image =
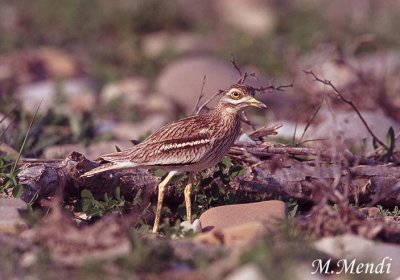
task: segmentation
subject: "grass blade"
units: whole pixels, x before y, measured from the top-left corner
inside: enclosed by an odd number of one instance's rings
[[[23,150],[25,146],[27,140],[32,127],[35,120],[37,116],[39,109],[41,105],[42,101],[41,101],[35,112],[35,113],[29,125],[26,133],[22,144],[18,153],[18,156],[12,168],[11,173],[12,175],[15,171],[17,166],[22,155]]]
[[[312,123],[316,117],[323,104],[325,100],[325,94],[323,94],[321,101],[316,109],[310,117],[308,121],[300,138],[298,142],[297,141],[297,146],[300,145],[305,134],[309,127]]]

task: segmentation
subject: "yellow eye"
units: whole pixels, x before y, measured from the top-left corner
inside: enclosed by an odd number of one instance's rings
[[[237,100],[241,98],[242,97],[242,93],[240,91],[234,90],[230,93],[231,98]]]

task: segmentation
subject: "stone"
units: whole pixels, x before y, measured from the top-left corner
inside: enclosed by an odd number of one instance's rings
[[[203,92],[204,96],[200,103],[202,103],[221,89],[223,89],[235,83],[239,78],[237,71],[230,65],[209,56],[198,56],[182,58],[170,63],[161,73],[157,79],[156,84],[156,89],[158,93],[171,99],[185,109],[186,114],[191,114],[201,92],[204,76],[206,76]],[[218,99],[209,104],[211,107],[217,103]]]
[[[374,217],[383,216],[379,208],[375,207],[365,207],[363,208],[362,208],[357,209],[367,217]]]
[[[307,54],[298,60],[295,68],[311,70],[321,79],[325,79],[330,81],[340,92],[351,87],[353,91],[356,84],[367,84],[360,79],[359,74],[364,75],[364,78],[375,80],[377,84],[384,79],[390,87],[385,88],[385,93],[394,105],[400,101],[398,91],[400,87],[400,83],[398,78],[400,62],[400,52],[396,51],[388,51],[383,53],[379,51],[357,56],[350,56],[342,57],[342,54],[338,52],[336,45],[328,44],[323,44],[316,51]],[[296,88],[303,88],[310,94],[319,94],[327,89],[322,83],[316,82],[314,78],[310,75],[304,75],[301,71],[293,77]],[[340,62],[343,58],[346,63]]]
[[[255,242],[264,236],[268,233],[268,229],[266,225],[259,222],[254,222],[255,221],[237,225],[231,226],[221,230],[217,229],[211,230],[213,231],[204,232],[194,237],[194,242],[199,242],[204,244],[215,245],[220,245],[240,247],[245,247]]]
[[[195,242],[212,245],[223,245],[224,243],[224,236],[221,230],[214,230],[212,231],[204,232],[197,235],[193,238],[194,243]]]
[[[59,49],[50,48],[46,47],[43,47],[37,50],[38,59],[41,60],[48,72],[51,77],[62,78],[67,78],[75,76],[80,72],[76,59],[70,55]]]
[[[201,223],[199,219],[195,219],[191,224],[189,221],[185,221],[180,224],[181,227],[183,232],[187,232],[191,230],[195,233],[199,233],[202,232],[202,227]]]
[[[325,280],[327,279],[324,274],[317,273],[313,274],[311,273],[314,273],[315,269],[311,264],[312,261],[306,261],[308,262],[303,262],[297,263],[293,266],[291,266],[292,275],[295,275],[296,279],[297,280]],[[348,278],[344,277],[339,277],[332,277],[332,279],[339,280],[345,280]]]
[[[339,135],[346,147],[360,148],[362,146],[364,139],[366,140],[365,145],[365,152],[369,152],[373,151],[372,138],[356,113],[352,111],[350,112],[339,111],[335,112],[333,116],[328,110],[322,109],[319,113],[319,117],[320,123],[316,126],[311,126],[306,135],[307,139],[329,139],[333,142]],[[386,116],[381,112],[359,111],[371,129],[378,138],[385,142],[386,135],[390,127],[393,127],[395,133],[400,130],[400,123]],[[396,139],[395,147],[400,147],[400,139]]]
[[[314,244],[317,249],[329,255],[339,259],[341,258],[353,256],[359,252],[361,248],[366,249],[372,247],[374,244],[374,242],[370,240],[354,235],[350,234],[338,236],[333,237],[329,237],[323,238],[315,242]]]
[[[264,236],[268,231],[267,226],[259,222],[253,222],[244,223],[239,225],[233,226],[227,228],[222,231],[223,235],[224,245],[231,246],[236,245],[234,246],[246,245],[250,243],[258,240]]]
[[[377,265],[378,264],[385,260],[385,264],[390,263],[391,272],[388,276],[392,279],[396,279],[396,277],[400,277],[400,245],[375,242],[365,238],[351,234],[345,234],[343,235],[323,238],[315,242],[314,245],[317,249],[335,258],[340,259],[345,258],[351,260],[355,258],[359,261],[372,262]]]
[[[105,104],[111,102],[115,100],[121,99],[126,102],[130,105],[135,105],[144,100],[146,96],[149,92],[149,83],[146,78],[140,77],[131,77],[122,80],[105,85],[101,91],[100,97],[101,103]]]
[[[166,32],[155,32],[147,35],[143,36],[142,41],[142,47],[143,53],[146,57],[151,58],[156,58],[160,56],[164,53],[170,52],[181,55],[187,53],[193,53],[210,50],[213,46],[211,38],[207,38],[207,37],[190,33],[181,33],[173,34]]]
[[[219,13],[221,19],[228,24],[246,33],[256,36],[262,36],[271,33],[275,28],[277,23],[277,19],[271,5],[268,4],[268,2],[260,0],[222,0],[217,2],[217,10]]]
[[[44,113],[51,109],[52,109],[59,113],[64,113],[68,114],[93,110],[95,103],[95,96],[94,91],[92,88],[91,82],[85,79],[71,79],[58,82],[50,80],[46,80],[39,82],[31,83],[23,85],[19,88],[17,95],[22,104],[22,106],[27,112],[34,113],[39,107],[39,112]]]
[[[19,199],[13,198],[0,198],[0,232],[7,233],[17,233],[21,231],[21,229],[27,228],[26,224],[20,216],[19,213],[20,210],[27,210],[27,203]]]
[[[282,201],[274,200],[266,201],[244,204],[229,205],[211,208],[206,211],[199,217],[204,231],[214,230],[215,229],[222,230],[234,226],[240,225],[251,222],[257,222],[271,226],[278,220],[284,220],[286,216],[286,209],[285,205]]]
[[[242,280],[246,279],[257,280],[267,280],[267,279],[263,274],[263,273],[257,265],[249,263],[241,266],[226,276],[225,280]]]
[[[256,145],[256,142],[252,139],[251,139],[249,135],[245,133],[242,133],[235,142],[235,144],[242,145]]]
[[[102,89],[100,96],[100,101],[102,105],[112,104],[113,102],[117,102],[117,106],[122,110],[132,110],[140,117],[149,117],[149,115],[163,115],[168,118],[175,117],[176,109],[172,101],[168,98],[164,96],[154,94],[150,94],[150,88],[149,81],[142,77],[131,77],[108,84]]]
[[[6,32],[10,34],[16,34],[20,29],[20,15],[17,7],[11,4],[2,3],[0,11],[0,28],[4,31],[2,32]]]
[[[154,132],[159,129],[168,122],[166,117],[159,114],[150,115],[140,122],[135,123],[125,122],[103,121],[97,127],[97,134],[111,134],[115,139],[122,140],[137,140]]]
[[[279,119],[279,123],[283,124],[283,126],[277,130],[279,134],[275,135],[271,135],[267,138],[273,141],[280,142],[281,140],[279,139],[287,139],[291,141],[292,141],[295,130],[296,132],[296,140],[299,140],[306,126],[306,124],[302,123],[297,123],[296,125],[296,122],[284,119]],[[306,138],[302,140],[308,139],[308,134],[306,133],[305,138],[306,136]],[[275,109],[270,109],[273,110]]]

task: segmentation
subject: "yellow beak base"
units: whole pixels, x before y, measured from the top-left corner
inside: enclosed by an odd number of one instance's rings
[[[267,106],[263,103],[253,97],[253,98],[250,99],[246,102],[250,104],[249,105],[264,109],[267,109]]]

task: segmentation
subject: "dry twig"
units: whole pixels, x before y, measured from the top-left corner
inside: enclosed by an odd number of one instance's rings
[[[293,87],[293,83],[291,83],[291,84],[275,86],[271,84],[270,86],[257,88],[257,90],[261,92],[270,91],[284,91],[285,88],[288,88]]]
[[[368,124],[363,117],[358,109],[352,101],[345,98],[337,88],[328,80],[323,80],[316,76],[316,75],[313,71],[309,70],[302,70],[305,74],[313,76],[315,80],[319,82],[332,88],[333,91],[338,98],[340,100],[349,105],[356,113],[369,133],[373,138],[373,139],[387,150],[389,149],[386,144],[381,141],[373,132],[370,128]]]
[[[195,105],[193,110],[193,114],[198,114],[197,111],[198,113],[197,109],[198,110],[199,103],[204,96],[204,88],[206,79],[206,75],[204,75],[202,84],[200,94]]]
[[[207,108],[207,105],[217,97],[222,94],[222,92],[224,91],[220,90],[208,99],[200,106],[196,112],[196,114],[199,114],[203,109]]]

